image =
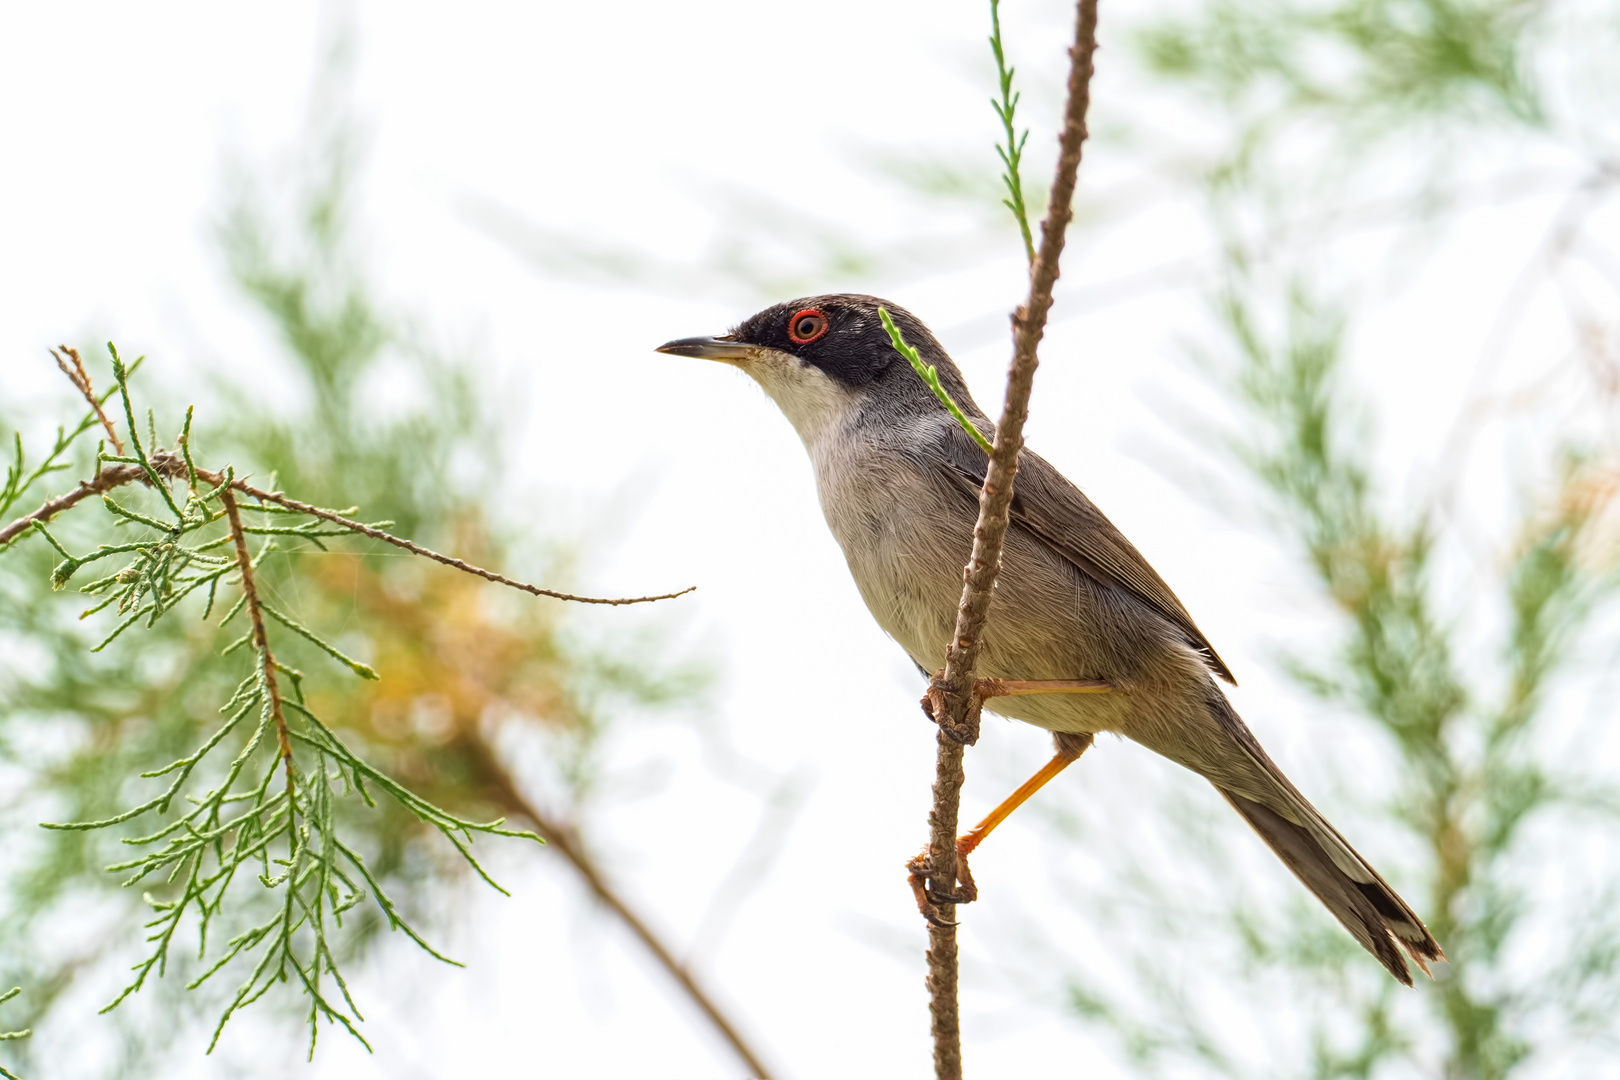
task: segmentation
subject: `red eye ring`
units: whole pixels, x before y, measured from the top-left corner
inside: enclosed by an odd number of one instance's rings
[[[829,330],[829,323],[825,315],[820,309],[810,308],[800,310],[792,316],[788,322],[788,335],[791,341],[801,345],[810,343],[822,337]]]

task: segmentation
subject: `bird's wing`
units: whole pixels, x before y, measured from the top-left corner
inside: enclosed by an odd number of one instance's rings
[[[1179,629],[1213,672],[1235,686],[1236,679],[1198,628],[1175,594],[1131,543],[1080,490],[1047,461],[1027,449],[1021,454],[1010,519],[1029,531],[1094,580],[1121,589],[1159,613]],[[987,458],[954,424],[947,438],[946,466],[955,481],[977,499],[986,472]]]

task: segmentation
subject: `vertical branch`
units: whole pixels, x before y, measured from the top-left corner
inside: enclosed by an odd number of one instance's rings
[[[266,699],[276,730],[279,754],[285,763],[290,811],[294,785],[293,759],[289,733],[278,685],[275,661],[270,649],[260,599],[257,592],[252,563],[237,503],[230,485],[225,485],[220,492],[220,500],[225,510],[240,572],[245,603],[251,622],[252,643],[261,665],[261,677],[266,693]]]
[[[963,1074],[958,996],[959,962],[954,903],[937,904],[937,916],[928,922],[927,975],[924,981],[929,992],[931,1029],[936,1080],[961,1080]],[[929,881],[954,889],[958,872],[955,842],[957,831],[965,745],[949,735],[942,721],[937,736],[936,778],[933,787],[933,806],[929,814]],[[936,718],[945,715],[935,703]]]
[[[939,724],[934,804],[930,814],[929,882],[935,895],[954,896],[959,869],[955,846],[965,746],[977,741],[979,712],[972,692],[982,635],[1001,558],[1037,357],[1059,269],[1083,145],[1095,47],[1097,0],[1079,0],[1059,159],[1038,255],[1032,267],[1028,300],[1013,314],[1014,349],[1003,410],[982,492],[971,557],[964,571],[964,588],[944,670],[928,691],[933,714]],[[960,1080],[962,1071],[958,1000],[958,965],[954,903],[943,903],[929,925],[928,978],[937,1080]]]

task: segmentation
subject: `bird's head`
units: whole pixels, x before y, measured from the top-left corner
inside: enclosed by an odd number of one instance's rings
[[[678,339],[660,346],[658,352],[720,361],[736,366],[754,378],[782,409],[807,444],[812,446],[828,431],[842,426],[853,413],[879,402],[890,412],[939,408],[932,394],[896,351],[879,315],[879,306],[886,309],[909,345],[918,350],[924,362],[938,367],[941,380],[959,402],[970,402],[959,372],[927,327],[906,310],[872,296],[837,294],[796,299],[761,310],[721,336]]]

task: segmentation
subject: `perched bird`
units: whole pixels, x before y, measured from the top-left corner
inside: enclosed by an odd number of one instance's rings
[[[1412,985],[1402,948],[1424,969],[1444,954],[1419,917],[1282,773],[1232,707],[1212,676],[1233,682],[1232,675],[1170,588],[1092,502],[1048,462],[1026,449],[1021,457],[995,601],[983,635],[978,674],[1002,681],[986,709],[1054,731],[1057,756],[958,845],[964,854],[1019,803],[1083,752],[1098,732],[1116,732],[1205,777],[1355,938],[1403,984]],[[823,513],[873,617],[926,674],[941,669],[952,633],[988,458],[893,347],[878,313],[881,305],[981,433],[993,434],[993,423],[974,403],[957,367],[922,322],[900,308],[864,295],[825,295],[775,304],[721,336],[671,340],[659,352],[731,363],[755,379],[795,427],[813,462]]]

